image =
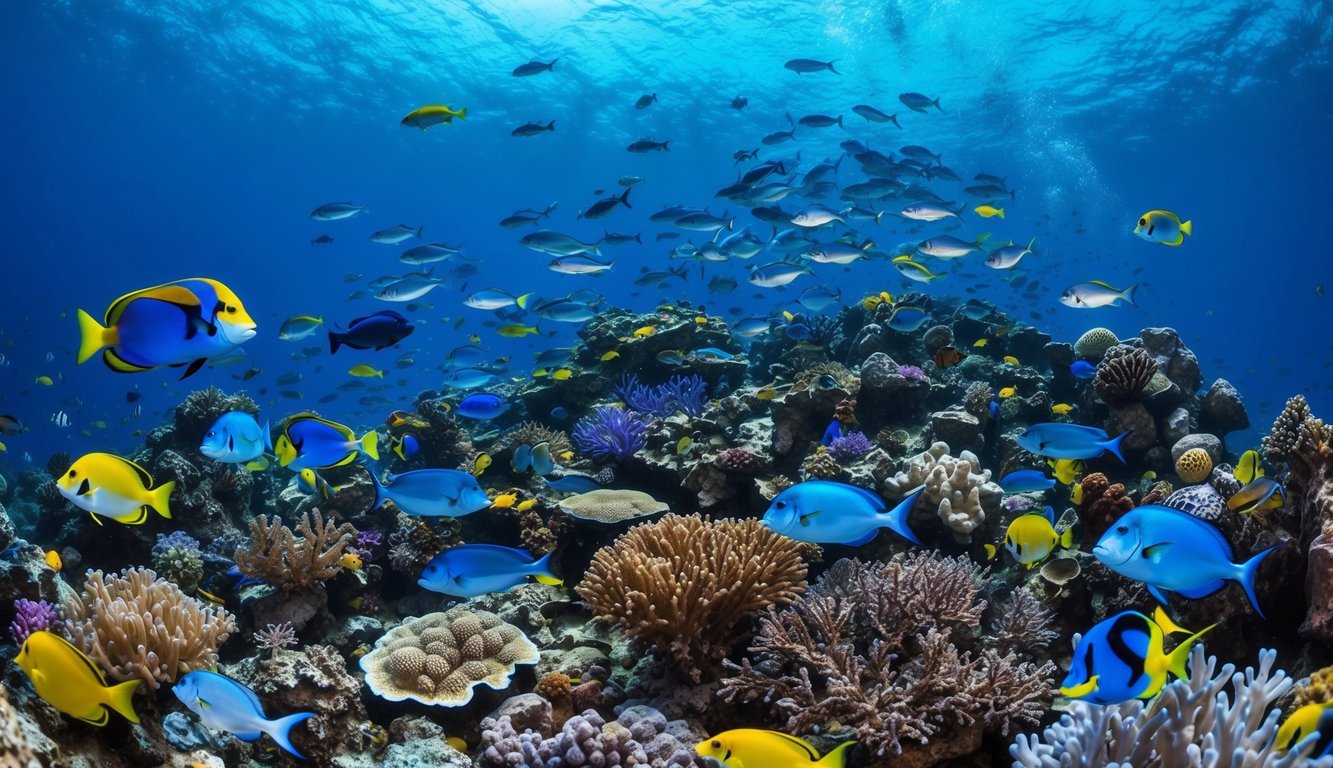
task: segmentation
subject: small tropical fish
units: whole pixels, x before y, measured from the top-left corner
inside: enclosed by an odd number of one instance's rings
[[[510,492],[497,495],[490,504],[490,508],[497,509],[508,509],[514,507],[518,499],[518,494]]]
[[[581,494],[604,487],[591,477],[573,474],[568,474],[554,480],[545,480],[547,487],[560,493]]]
[[[905,218],[917,221],[933,222],[952,217],[957,219],[961,219],[959,212],[938,204],[924,202],[911,204],[901,209],[900,214]]]
[[[319,494],[321,498],[328,500],[333,499],[336,490],[314,470],[310,468],[304,468],[297,473],[296,483],[298,490],[307,495]]]
[[[27,430],[19,419],[11,415],[0,415],[0,434],[9,435],[17,435],[26,432]]]
[[[1093,459],[1109,451],[1125,464],[1120,445],[1129,432],[1123,433],[1112,439],[1101,429],[1074,424],[1047,422],[1030,425],[1014,439],[1021,448],[1037,455],[1057,459]]]
[[[104,726],[110,720],[109,710],[114,710],[136,725],[140,721],[134,711],[132,697],[142,680],[137,679],[111,686],[97,664],[65,639],[49,631],[40,630],[29,634],[14,661],[28,677],[38,695],[61,712],[93,725]]]
[[[58,573],[62,570],[63,562],[59,553],[54,550],[47,550],[44,555],[44,560],[48,567]]]
[[[362,454],[378,460],[378,433],[371,431],[358,440],[350,427],[321,418],[307,411],[291,416],[282,423],[280,436],[274,446],[274,452],[281,466],[297,471],[304,468],[325,469],[349,464]]]
[[[371,472],[377,494],[372,509],[377,509],[390,500],[399,510],[408,515],[428,517],[462,517],[489,507],[491,501],[471,474],[457,470],[443,469],[422,469],[386,476],[383,482]]]
[[[1279,728],[1274,743],[1274,750],[1287,751],[1313,734],[1318,733],[1318,738],[1308,756],[1310,760],[1316,760],[1333,754],[1333,702],[1316,702],[1302,706],[1291,713]]]
[[[115,455],[104,453],[88,453],[76,460],[56,482],[59,493],[80,508],[90,513],[95,521],[101,524],[100,516],[125,524],[136,525],[146,522],[149,508],[155,510],[164,518],[171,518],[168,502],[175,485],[173,480],[152,489],[153,478],[144,467]]]
[[[1283,486],[1270,478],[1260,476],[1249,482],[1227,500],[1228,509],[1239,514],[1270,511],[1285,506],[1287,499]]]
[[[831,481],[812,480],[799,483],[779,493],[774,499],[762,519],[764,525],[775,532],[797,540],[812,543],[835,543],[858,547],[874,539],[880,528],[887,527],[915,544],[921,544],[907,524],[908,514],[925,487],[909,495],[891,510],[879,495],[855,486]]]
[[[454,411],[459,415],[470,419],[483,420],[491,420],[501,415],[510,407],[509,403],[499,396],[491,393],[474,393],[462,399]]]
[[[930,318],[929,314],[923,309],[917,306],[904,305],[895,306],[886,324],[891,329],[900,332],[910,333],[920,329]]]
[[[1076,507],[1081,506],[1083,502],[1083,496],[1082,485],[1078,483],[1073,483],[1070,487],[1070,502]]]
[[[1014,396],[1018,393],[1016,387],[1010,386],[999,389],[997,396],[1001,399],[1006,399]]]
[[[455,110],[446,105],[426,105],[413,110],[403,117],[399,124],[405,127],[415,127],[424,131],[441,124],[451,124],[455,118],[462,120],[467,118],[467,108],[465,107]]]
[[[185,675],[174,685],[172,691],[187,708],[198,716],[205,727],[230,732],[244,741],[255,742],[264,734],[268,734],[278,746],[300,759],[307,759],[291,744],[290,731],[298,724],[315,717],[315,713],[303,712],[272,720],[267,718],[257,695],[253,690],[225,676],[205,670],[196,670]]]
[[[820,445],[827,446],[831,445],[833,441],[844,436],[844,431],[841,422],[834,418],[826,428],[821,438]]]
[[[967,356],[965,353],[952,346],[945,346],[936,351],[932,356],[932,360],[937,368],[944,369],[961,363]]]
[[[529,466],[535,475],[544,476],[553,472],[555,468],[554,460],[551,454],[549,442],[543,441],[532,447],[529,459]]]
[[[778,386],[770,384],[762,387],[756,391],[755,396],[757,399],[762,401],[771,400],[786,394],[791,390],[792,386],[789,384]]]
[[[870,122],[875,122],[879,123],[890,122],[900,129],[902,127],[897,120],[896,113],[892,114],[887,114],[871,106],[862,104],[859,104],[852,107],[853,112]]]
[[[334,202],[319,206],[310,213],[309,218],[320,221],[333,221],[347,219],[362,213],[369,213],[369,206],[358,206],[351,202]]]
[[[223,463],[244,464],[258,459],[272,449],[269,425],[259,425],[254,415],[243,411],[232,411],[220,415],[204,435],[199,451],[206,457]]]
[[[549,585],[559,585],[563,583],[551,570],[549,553],[536,560],[525,550],[489,544],[464,544],[444,550],[426,565],[418,582],[419,586],[432,591],[463,598],[470,598],[494,592],[503,592],[526,582],[530,578]]]
[[[43,386],[53,386],[54,382],[52,378],[44,375],[40,375],[35,378],[34,382]]]
[[[917,253],[938,258],[960,258],[981,250],[981,244],[989,237],[989,233],[983,233],[972,241],[965,241],[949,235],[938,236],[921,242],[917,247]]]
[[[1056,403],[1051,406],[1050,409],[1053,414],[1060,416],[1066,415],[1074,410],[1074,406],[1066,403]]]
[[[58,411],[52,415],[50,422],[56,426],[62,428],[66,428],[70,426],[70,420],[67,414],[63,411]]]
[[[984,337],[976,340],[972,345],[975,348],[983,348],[987,346],[989,340]]]
[[[813,275],[812,271],[806,266],[781,261],[766,264],[753,269],[748,278],[749,282],[760,287],[772,288],[784,286],[789,284],[802,275]]]
[[[417,455],[420,451],[420,444],[417,438],[411,434],[406,434],[393,441],[392,446],[393,453],[398,456],[400,460],[406,461]]]
[[[698,743],[694,749],[700,757],[712,759],[729,768],[843,768],[848,750],[857,742],[851,741],[845,742],[821,758],[816,749],[803,740],[777,731],[753,729],[737,729],[723,732]]]
[[[539,334],[540,332],[537,327],[518,324],[507,324],[497,329],[497,333],[502,336],[508,338],[522,338],[529,335]]]
[[[515,510],[521,513],[529,510],[536,506],[539,502],[539,500],[535,498],[531,498],[519,503],[515,508]]]
[[[681,438],[677,443],[675,449],[675,455],[682,456],[688,453],[693,445],[693,439],[688,435]]]
[[[558,60],[558,57],[547,63],[534,60],[516,67],[511,73],[514,77],[526,77],[540,74],[544,72],[551,71]]]
[[[620,357],[620,353],[615,350],[611,350],[602,354],[599,358],[600,361],[605,362],[612,360],[616,358]]]
[[[1058,482],[1065,485],[1072,485],[1084,469],[1084,465],[1082,461],[1069,459],[1064,459],[1052,460],[1048,459],[1048,465],[1053,469],[1053,474]]]
[[[1081,380],[1085,380],[1094,376],[1096,372],[1096,366],[1084,360],[1079,360],[1070,365],[1070,373],[1075,378]]]
[[[1235,563],[1230,545],[1215,526],[1190,514],[1161,505],[1149,504],[1131,510],[1117,520],[1093,548],[1093,555],[1111,570],[1123,576],[1144,583],[1152,597],[1165,604],[1167,591],[1177,592],[1190,599],[1205,597],[1221,590],[1229,579],[1241,585],[1255,610],[1263,617],[1254,590],[1254,580],[1259,565],[1277,546],[1263,550],[1244,563]]]
[[[656,326],[650,325],[646,325],[635,330],[631,335],[635,338],[646,338],[656,334],[657,330]]]
[[[529,293],[516,296],[510,293],[497,288],[474,292],[462,301],[468,307],[485,310],[491,310],[500,309],[511,306],[517,306],[522,309],[526,309],[528,302],[533,294]]]
[[[356,364],[348,370],[349,375],[360,378],[384,378],[384,371],[375,368],[367,364]]]
[[[916,282],[927,283],[940,278],[945,275],[932,273],[928,268],[912,260],[911,256],[903,255],[894,258],[892,263],[895,269],[905,277]]]
[[[342,555],[339,562],[340,566],[348,570],[356,571],[361,569],[364,563],[361,556],[352,552],[347,552]]]
[[[493,462],[492,458],[487,452],[481,452],[475,458],[471,472],[473,476],[480,476]]]
[[[329,331],[330,354],[334,354],[343,346],[360,350],[379,350],[395,345],[413,333],[416,327],[400,314],[391,310],[383,310],[370,315],[356,318],[349,322],[346,332]]]
[[[1009,365],[1017,366],[1021,364],[1017,357],[1010,355],[1002,357],[1002,362]]]
[[[1167,682],[1169,673],[1182,680],[1188,680],[1187,660],[1192,647],[1199,637],[1217,625],[1210,626],[1182,641],[1168,655],[1163,647],[1166,635],[1189,632],[1174,623],[1159,606],[1152,617],[1133,611],[1126,611],[1103,620],[1084,633],[1075,648],[1070,670],[1060,689],[1062,695],[1096,704],[1118,704],[1135,698],[1148,699],[1158,694]]]
[[[1122,290],[1114,287],[1102,281],[1091,281],[1076,284],[1064,290],[1059,299],[1062,304],[1075,308],[1097,308],[1116,305],[1121,299],[1131,306],[1136,306],[1133,296],[1138,285],[1131,285],[1127,288]]]
[[[985,261],[986,266],[995,269],[1010,269],[1017,265],[1024,256],[1032,253],[1032,247],[1035,243],[1035,237],[1025,246],[1015,244],[1011,242],[989,253]]]
[[[1178,246],[1182,244],[1186,235],[1192,235],[1192,221],[1182,221],[1174,212],[1163,210],[1150,210],[1140,217],[1134,230],[1134,234],[1145,240],[1171,246]]]
[[[806,74],[824,71],[828,71],[834,74],[840,74],[834,67],[834,61],[829,61],[825,62],[811,59],[801,58],[788,60],[783,67],[799,74]]]
[[[997,208],[984,204],[974,208],[975,212],[982,217],[989,218],[997,216],[1001,219],[1005,219],[1005,210],[1002,208]]]
[[[1074,526],[1067,527],[1061,532],[1057,532],[1055,516],[1051,507],[1047,506],[1042,514],[1033,513],[1021,515],[1013,520],[1007,527],[1003,542],[1005,548],[1015,560],[1029,569],[1042,562],[1059,546],[1067,548],[1073,545]],[[986,545],[988,558],[994,558],[996,551],[993,545]]]
[[[511,131],[511,135],[517,137],[530,137],[539,135],[545,132],[555,132],[555,120],[551,120],[545,124],[538,122],[531,122],[522,124],[518,126]]]
[[[551,378],[556,381],[565,381],[569,379],[573,376],[573,371],[568,368],[560,368],[551,373]]]
[[[1006,494],[1012,494],[1045,491],[1055,486],[1056,480],[1046,476],[1042,471],[1026,469],[1011,472],[1000,479],[1000,485]]]
[[[914,92],[906,92],[899,95],[899,100],[911,110],[924,113],[931,106],[942,112],[939,98],[932,99],[922,94]]]
[[[1236,480],[1244,485],[1264,476],[1264,471],[1259,453],[1252,449],[1244,452],[1238,461],[1233,474]]]

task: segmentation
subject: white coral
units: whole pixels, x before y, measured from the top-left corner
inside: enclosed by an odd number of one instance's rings
[[[927,487],[917,504],[934,507],[939,517],[962,544],[968,542],[973,531],[985,521],[988,506],[992,511],[1003,494],[1002,488],[990,480],[991,470],[982,470],[977,455],[965,450],[956,458],[950,455],[950,449],[946,442],[935,442],[923,453],[909,460],[906,469],[885,480],[883,486],[885,494],[894,497],[902,497],[923,485]]]

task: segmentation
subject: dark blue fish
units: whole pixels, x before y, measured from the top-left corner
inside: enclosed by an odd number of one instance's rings
[[[557,420],[564,420],[568,418],[568,411],[562,406],[556,406],[550,410],[550,418]]]
[[[599,489],[604,487],[589,476],[571,474],[552,480],[546,480],[547,486],[553,490],[563,493],[577,494]]]
[[[1054,486],[1056,481],[1052,478],[1045,476],[1043,472],[1035,470],[1026,469],[1012,472],[1001,478],[1000,485],[1006,494],[1012,494],[1050,490]]]
[[[391,310],[384,310],[367,316],[356,318],[349,323],[347,331],[341,333],[329,330],[330,353],[336,353],[341,346],[347,346],[354,349],[373,349],[378,350],[395,345],[410,335],[415,330],[415,326],[401,315]]]
[[[998,419],[999,413],[999,402],[993,399],[988,402],[988,411],[993,419]]]
[[[828,446],[837,438],[843,437],[844,433],[841,423],[834,418],[829,424],[821,438],[821,445]]]
[[[499,396],[491,393],[475,393],[466,397],[461,401],[456,409],[457,415],[479,420],[488,420],[496,418],[509,408],[509,403]]]
[[[1080,360],[1073,363],[1070,367],[1070,372],[1076,379],[1083,380],[1093,377],[1096,372],[1096,366],[1084,360]]]
[[[785,328],[785,335],[790,339],[797,341],[803,341],[812,339],[813,335],[810,329],[805,323],[789,323]]]

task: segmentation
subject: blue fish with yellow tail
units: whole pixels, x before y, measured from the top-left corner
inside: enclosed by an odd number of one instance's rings
[[[63,638],[49,631],[41,630],[32,633],[27,637],[14,661],[28,677],[38,695],[61,712],[96,726],[106,725],[110,718],[108,710],[112,708],[134,724],[140,722],[133,708],[132,696],[142,681],[137,679],[116,685],[108,685],[101,669],[85,654]]]
[[[531,577],[544,584],[558,585],[563,583],[550,569],[551,552],[536,560],[525,550],[490,544],[465,544],[447,549],[433,558],[424,569],[418,584],[425,589],[461,598],[470,598],[496,592],[503,592],[524,583]]]
[[[1243,587],[1252,606],[1263,617],[1253,588],[1258,566],[1277,546],[1265,549],[1244,563],[1235,563],[1230,545],[1215,526],[1190,514],[1162,505],[1150,504],[1133,509],[1118,519],[1113,527],[1107,530],[1093,549],[1093,555],[1108,568],[1128,578],[1145,583],[1150,594],[1160,602],[1166,603],[1165,591],[1175,592],[1192,599],[1206,597],[1223,588],[1228,580],[1236,581]]]
[[[883,498],[872,492],[855,486],[832,481],[812,480],[796,484],[776,495],[761,522],[772,531],[802,542],[859,546],[873,540],[881,528],[889,528],[915,544],[921,543],[908,526],[908,515],[925,487],[910,494],[891,510]]]
[[[414,516],[437,517],[462,517],[489,507],[492,502],[473,475],[459,470],[441,469],[422,469],[387,476],[383,482],[371,472],[376,494],[373,510],[391,500],[403,513]]]
[[[1189,632],[1176,625],[1159,606],[1152,617],[1133,611],[1123,612],[1099,622],[1083,634],[1075,648],[1070,670],[1060,688],[1062,695],[1096,704],[1116,704],[1134,699],[1148,699],[1158,694],[1167,682],[1169,673],[1183,680],[1189,679],[1186,664],[1192,645],[1204,634],[1217,625],[1212,625],[1182,641],[1169,653],[1165,651],[1164,643],[1166,635]]]
[[[308,468],[317,469],[327,469],[348,464],[362,454],[378,460],[378,434],[372,431],[358,440],[349,427],[321,418],[308,411],[291,416],[283,422],[280,435],[273,449],[281,466],[297,471]]]
[[[171,690],[187,708],[198,716],[205,727],[229,732],[245,742],[257,741],[266,733],[283,749],[300,759],[307,759],[291,744],[291,728],[316,716],[312,712],[303,712],[275,719],[266,718],[260,699],[253,690],[225,676],[205,670],[197,670],[184,675]]]
[[[206,457],[223,463],[244,464],[258,459],[272,449],[270,430],[267,424],[261,426],[252,414],[242,411],[231,411],[220,416],[206,432],[199,450]]]
[[[190,278],[133,292],[117,298],[108,308],[101,323],[82,309],[77,312],[81,338],[77,361],[82,364],[100,351],[104,362],[111,370],[122,373],[144,372],[162,367],[186,367],[182,379],[198,371],[208,359],[224,355],[255,336],[257,326],[235,293],[221,282],[206,278]]]
[[[1052,422],[1032,424],[1014,439],[1019,446],[1036,455],[1058,459],[1093,459],[1108,451],[1125,463],[1120,444],[1129,433],[1123,433],[1112,439],[1104,430],[1075,424]]]

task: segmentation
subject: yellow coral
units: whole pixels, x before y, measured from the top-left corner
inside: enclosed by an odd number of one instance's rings
[[[1292,705],[1293,710],[1309,704],[1325,704],[1333,702],[1333,667],[1325,667],[1310,675],[1308,682],[1295,688],[1295,699]]]
[[[1177,460],[1175,465],[1176,473],[1182,481],[1188,484],[1199,484],[1208,478],[1213,466],[1209,453],[1204,448],[1193,448],[1184,452]]]

